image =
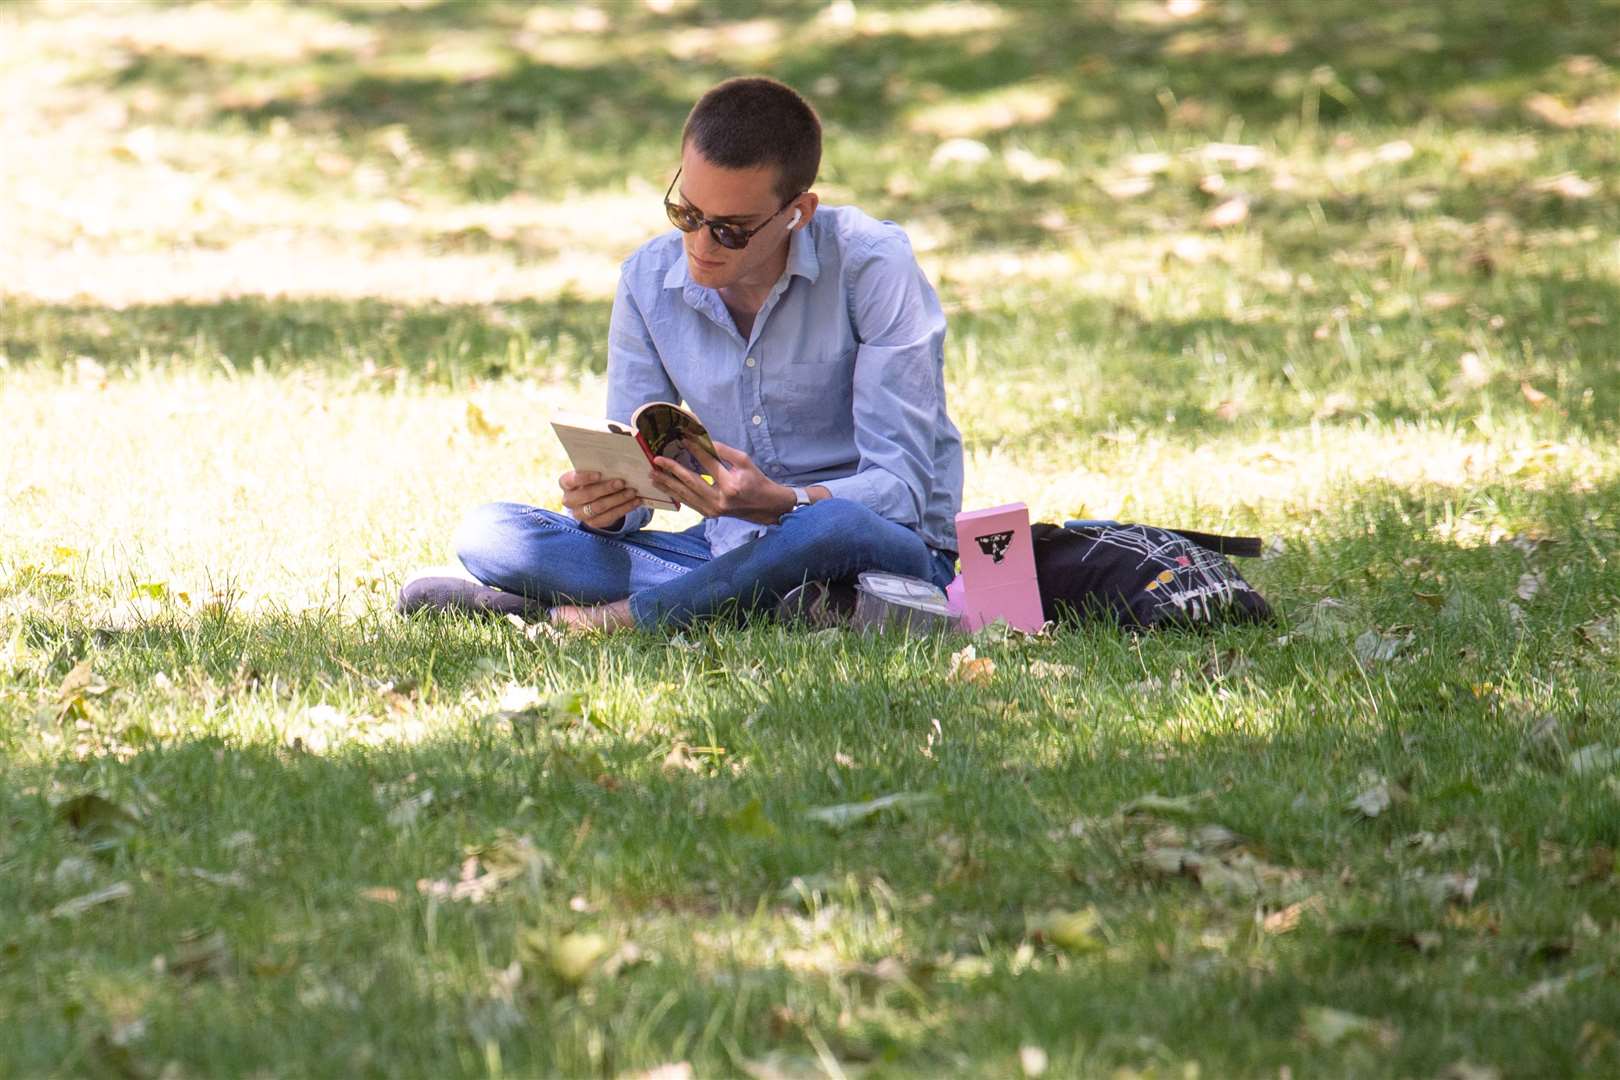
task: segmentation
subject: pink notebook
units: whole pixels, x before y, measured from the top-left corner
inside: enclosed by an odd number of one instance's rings
[[[1045,623],[1036,578],[1032,537],[1026,504],[1018,503],[960,514],[956,518],[963,604],[962,619],[963,629],[976,630],[1000,618],[1018,629],[1035,632]]]

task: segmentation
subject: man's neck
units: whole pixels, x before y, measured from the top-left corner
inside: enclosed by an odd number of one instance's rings
[[[776,257],[760,268],[759,272],[719,290],[720,296],[727,307],[739,321],[739,328],[744,318],[751,324],[754,316],[762,309],[772,290],[786,269],[790,244],[784,244]]]

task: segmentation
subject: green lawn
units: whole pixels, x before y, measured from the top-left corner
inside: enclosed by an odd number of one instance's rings
[[[131,3],[0,6],[0,1061],[0,1076],[620,1075],[700,1076],[1511,1077],[1620,1074],[1620,447],[1620,4],[1478,2],[759,4]],[[1242,567],[1280,611],[1277,626],[1134,638],[1096,628],[1043,639],[879,638],[714,624],[677,634],[555,641],[508,624],[394,617],[391,598],[411,568],[444,560],[459,515],[490,498],[559,505],[552,409],[601,410],[607,317],[618,260],[658,229],[684,110],[709,83],[746,70],[785,77],[814,97],[828,126],[822,195],[903,222],[951,314],[946,376],[968,452],[967,507],[1024,499],[1040,521],[1092,515],[1266,535],[1269,555]],[[952,676],[965,645],[994,663]]]

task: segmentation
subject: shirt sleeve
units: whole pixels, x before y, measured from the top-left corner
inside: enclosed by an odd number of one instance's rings
[[[850,305],[858,344],[854,366],[853,417],[859,464],[855,475],[818,482],[834,496],[858,502],[891,521],[914,528],[921,525],[931,489],[935,434],[943,402],[943,343],[946,329],[943,311],[903,232],[891,225],[873,243],[852,276]]]
[[[622,269],[612,310],[608,338],[608,374],[607,419],[628,425],[635,410],[647,402],[658,401],[678,402],[680,397],[658,356],[640,306],[631,288],[631,268],[628,263]],[[609,530],[595,529],[589,530],[610,535],[623,535],[639,530],[651,520],[653,509],[643,506],[628,513],[617,528]]]

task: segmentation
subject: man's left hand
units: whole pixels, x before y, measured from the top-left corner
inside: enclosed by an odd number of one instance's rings
[[[697,446],[690,447],[694,456],[715,481],[712,485],[677,462],[661,456],[655,458],[651,482],[676,501],[691,506],[706,518],[732,516],[760,524],[774,524],[796,504],[792,489],[767,478],[745,453],[716,441],[719,462]]]

